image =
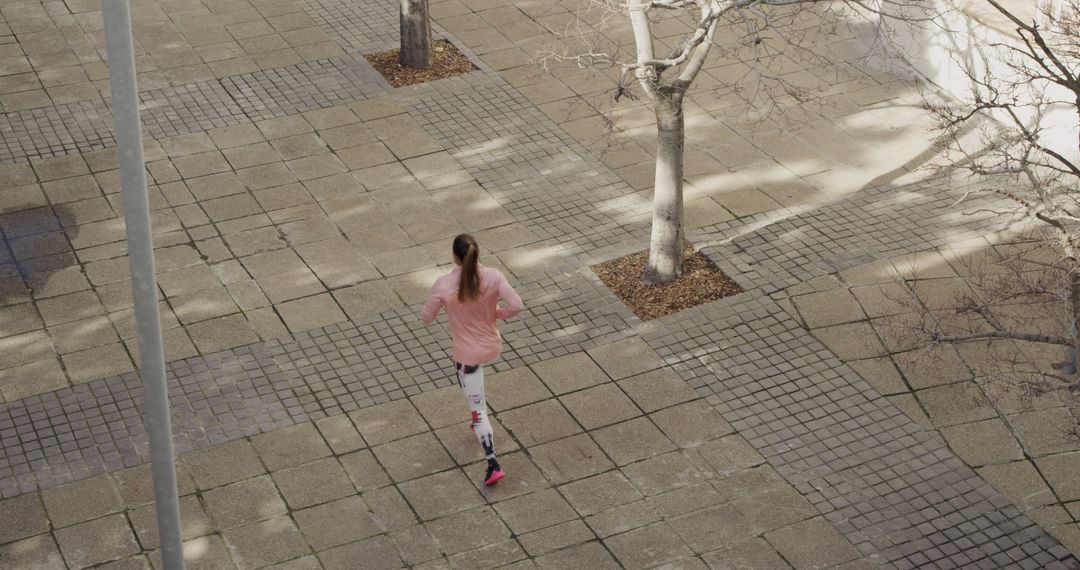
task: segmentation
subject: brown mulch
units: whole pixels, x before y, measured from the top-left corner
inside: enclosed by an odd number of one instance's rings
[[[592,269],[603,282],[642,320],[651,320],[742,292],[741,288],[717,268],[703,253],[694,251],[688,243],[685,250],[684,272],[675,282],[651,286],[643,282],[641,276],[648,257],[648,251],[639,252],[594,265]]]
[[[378,53],[364,55],[365,59],[395,88],[410,85],[466,74],[476,69],[472,62],[451,43],[445,40],[438,40],[433,43],[434,55],[434,62],[431,69],[421,69],[401,66],[399,62],[399,48]]]

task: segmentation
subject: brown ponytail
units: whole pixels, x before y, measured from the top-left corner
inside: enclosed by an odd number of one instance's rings
[[[480,278],[478,264],[479,251],[477,241],[469,234],[460,234],[453,241],[452,250],[455,256],[461,263],[461,273],[458,290],[458,300],[462,302],[476,298],[480,291]]]

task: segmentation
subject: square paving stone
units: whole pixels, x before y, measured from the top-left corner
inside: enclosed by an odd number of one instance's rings
[[[662,516],[651,501],[643,500],[613,508],[591,516],[586,519],[586,523],[599,537],[604,538],[648,525],[661,520]]]
[[[530,448],[530,454],[538,467],[555,485],[607,471],[614,466],[591,438],[585,434],[580,434]]]
[[[396,531],[389,534],[390,538],[395,544],[406,565],[415,567],[419,564],[437,559],[442,555],[440,549],[426,529],[422,526],[417,525]]]
[[[1080,500],[1080,452],[1071,452],[1039,458],[1035,461],[1040,471],[1054,490],[1061,501],[1071,501]]]
[[[507,475],[498,485],[486,486],[482,484],[486,471],[487,464],[483,461],[477,462],[465,469],[466,477],[477,487],[481,494],[488,503],[495,503],[526,494],[549,488],[550,484],[527,454],[521,453],[500,454],[498,458],[501,467]]]
[[[561,396],[559,399],[585,429],[590,430],[640,416],[642,412],[622,391],[617,385],[609,383]]]
[[[348,416],[342,414],[323,418],[314,422],[317,428],[335,455],[341,455],[365,448],[366,444]]]
[[[358,496],[350,496],[342,499],[294,512],[293,516],[299,528],[313,549],[320,551],[380,533],[381,530],[362,498]]]
[[[594,431],[592,435],[596,442],[617,464],[622,465],[635,461],[658,455],[675,449],[675,445],[651,422],[646,418],[642,417]]]
[[[542,491],[525,495],[496,504],[495,509],[515,534],[522,534],[561,523],[576,519],[577,515],[575,511],[555,489],[547,489]]]
[[[290,509],[298,509],[354,494],[356,490],[336,458],[331,457],[273,472],[272,476]]]
[[[399,488],[405,498],[424,522],[484,504],[484,499],[461,471],[455,469],[402,483]]]
[[[591,570],[618,570],[622,568],[607,550],[598,542],[593,541],[538,557],[535,562],[540,568],[545,569],[557,570],[571,568],[587,568]]]
[[[114,514],[54,531],[56,538],[65,560],[71,568],[82,568],[125,557],[139,552],[140,549],[133,536],[126,517],[122,514]]]
[[[687,448],[700,446],[704,442],[718,438],[733,432],[731,426],[707,403],[703,400],[697,400],[653,413],[649,416],[658,427],[673,441],[681,447]]]
[[[1023,451],[1006,424],[999,418],[992,419],[942,428],[941,432],[955,453],[971,466],[979,466],[997,463],[1003,463],[1023,459]]]
[[[860,554],[832,524],[822,518],[816,518],[774,531],[766,535],[766,539],[775,546],[779,553],[796,568],[819,568],[839,564],[859,558]]]
[[[889,395],[909,392],[908,388],[900,374],[890,358],[883,357],[881,358],[853,361],[846,363],[880,394]]]
[[[236,568],[222,539],[219,535],[208,535],[183,542],[182,548],[185,565],[185,570],[231,570]],[[165,570],[161,560],[160,550],[154,550],[150,556],[155,570]]]
[[[432,428],[437,429],[456,424],[460,425],[469,421],[469,413],[461,388],[455,385],[434,390],[425,392],[409,398],[413,404]],[[490,405],[490,390],[487,394]]]
[[[815,329],[827,326],[850,323],[867,319],[858,301],[847,288],[839,287],[833,289],[794,297],[793,301],[808,328]]]
[[[845,361],[881,357],[888,353],[869,323],[861,322],[820,328],[813,331],[814,336],[840,359]]]
[[[913,389],[917,390],[930,387],[954,384],[966,380],[970,380],[973,376],[970,370],[954,347],[944,345],[930,348],[920,347],[913,350],[892,355],[892,359],[897,368]]]
[[[452,567],[472,569],[491,568],[504,568],[515,562],[526,559],[527,555],[515,539],[511,539],[502,542],[486,546],[470,551],[454,555],[449,558]]]
[[[604,543],[621,563],[629,570],[649,568],[692,556],[692,552],[669,525],[661,522],[604,539]]]
[[[581,432],[581,428],[557,400],[546,400],[499,414],[499,420],[514,436],[524,446],[529,447],[565,437]]]
[[[518,539],[522,546],[529,555],[535,557],[554,551],[583,543],[595,539],[595,535],[582,520],[573,520],[565,523],[532,532],[519,536]]]
[[[763,492],[754,493],[747,497],[739,499],[732,504],[745,518],[753,527],[762,531],[768,531],[783,527],[818,515],[817,509],[804,497],[788,484],[779,484],[773,488]]]
[[[330,455],[331,451],[314,425],[310,423],[303,423],[256,436],[251,439],[251,443],[254,449],[268,469],[272,471],[305,463]]]
[[[418,523],[415,515],[396,487],[389,486],[364,492],[362,496],[369,507],[376,521],[383,530],[388,532],[403,529],[414,525]]]
[[[640,374],[652,370],[664,367],[664,362],[640,337],[631,337],[610,344],[590,349],[588,353],[608,375],[617,380]]]
[[[110,474],[126,508],[147,504],[154,501],[153,486],[150,464],[144,464],[135,467],[116,472]],[[186,466],[181,461],[176,461],[175,465],[178,494],[182,496],[194,493],[196,488]]]
[[[225,531],[222,535],[238,568],[244,570],[259,568],[301,556],[310,552],[302,536],[288,516],[282,516],[257,523]]]
[[[400,482],[409,480],[454,467],[454,463],[441,444],[431,432],[419,435],[373,448],[375,455],[379,462],[394,481]]]
[[[707,554],[702,557],[712,570],[735,570],[753,568],[785,569],[791,567],[780,556],[773,547],[761,538],[756,538]]]
[[[377,536],[324,551],[318,554],[320,560],[326,570],[353,570],[359,567],[358,563],[362,562],[362,567],[366,570],[394,570],[402,567],[402,562],[394,543],[385,536]]]
[[[6,401],[10,402],[31,396],[55,391],[69,386],[69,381],[57,358],[53,357],[10,368],[0,371],[0,393]]]
[[[923,405],[934,424],[942,427],[997,417],[996,411],[978,385],[973,382],[963,382],[916,391],[916,396]]]
[[[207,491],[203,495],[209,511],[220,529],[227,529],[252,523],[286,514],[288,510],[270,476],[264,475]]]
[[[618,381],[618,385],[647,413],[696,399],[698,395],[679,375],[670,369],[662,368]]]
[[[411,402],[407,399],[402,399],[365,408],[351,413],[350,417],[365,440],[369,445],[374,446],[424,432],[430,429]]]
[[[240,315],[232,315],[187,325],[187,329],[192,341],[198,349],[201,354],[209,354],[227,349],[259,342],[259,337],[245,318]]]
[[[185,540],[208,534],[214,531],[214,526],[196,495],[190,495],[180,499],[181,538]],[[144,550],[154,549],[160,547],[155,505],[146,505],[129,511],[129,519]]]
[[[0,544],[10,542],[48,531],[50,527],[40,496],[36,493],[28,493],[0,501]]]
[[[333,298],[329,293],[322,294],[277,304],[276,308],[291,332],[301,332],[346,320],[346,316]]]
[[[263,474],[265,470],[249,442],[245,440],[237,440],[184,455],[181,459],[200,490],[209,489]]]
[[[626,477],[639,489],[647,495],[656,495],[680,488],[692,486],[705,482],[709,479],[683,455],[678,452],[671,452],[626,466],[622,470]]]
[[[743,514],[730,505],[720,505],[695,512],[671,520],[670,524],[695,553],[701,554],[750,539],[762,531],[754,526]]]
[[[340,461],[346,472],[356,488],[362,492],[368,489],[381,487],[390,484],[390,479],[386,473],[369,450],[362,450],[339,457]]]
[[[630,481],[624,474],[617,470],[613,470],[605,473],[563,485],[559,489],[573,507],[583,516],[587,516],[642,499],[643,495]]]
[[[489,506],[457,513],[426,523],[426,527],[445,553],[451,555],[498,543],[510,538],[511,533]]]
[[[724,497],[706,482],[698,485],[680,488],[657,495],[650,496],[646,499],[660,517],[667,520],[722,504],[726,501],[732,500],[730,496]]]
[[[1015,432],[1025,450],[1031,455],[1036,457],[1054,453],[1080,450],[1080,439],[1064,436],[1075,423],[1075,419],[1067,409],[1062,407],[1048,409],[1027,411],[1008,416],[1007,420]]]
[[[535,374],[528,367],[521,367],[508,371],[494,374],[485,378],[485,393],[487,401],[490,407],[498,411],[508,410],[550,398],[551,394]]]
[[[102,475],[60,486],[42,490],[42,498],[54,526],[59,528],[96,518],[123,510],[120,497],[112,481],[106,475]]]
[[[439,429],[435,432],[437,436],[457,464],[462,465],[471,464],[484,458],[484,452],[475,434],[469,428],[466,422]],[[495,418],[490,418],[493,434],[494,447],[497,454],[502,454],[521,449],[518,444]]]
[[[1056,502],[1052,492],[1032,463],[1026,459],[1010,463],[988,466],[976,469],[977,473],[981,476],[1000,493],[1021,509],[1028,509],[1032,507],[1050,504]]]
[[[102,346],[63,355],[62,360],[72,382],[78,384],[117,375],[134,370],[130,357],[123,344],[117,343],[113,343]]]
[[[65,568],[64,561],[51,535],[43,534],[6,544],[0,545],[0,568],[21,569],[48,570]]]
[[[553,393],[558,395],[606,382],[610,380],[601,368],[585,353],[579,352],[530,365],[536,374]]]

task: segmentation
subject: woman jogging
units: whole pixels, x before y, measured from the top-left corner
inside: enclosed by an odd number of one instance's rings
[[[422,319],[427,325],[434,321],[441,307],[445,306],[449,319],[453,344],[453,354],[458,380],[471,411],[472,428],[483,449],[488,465],[484,481],[484,485],[492,485],[505,476],[498,463],[494,449],[493,432],[487,414],[482,365],[499,356],[502,346],[501,337],[496,325],[496,319],[508,319],[523,309],[523,302],[500,271],[479,265],[478,243],[471,235],[461,234],[454,239],[452,245],[453,260],[457,267],[452,272],[437,279],[421,314]],[[504,308],[497,305],[500,298],[507,304]]]

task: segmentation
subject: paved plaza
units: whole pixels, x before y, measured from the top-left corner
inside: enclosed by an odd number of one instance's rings
[[[573,0],[431,0],[436,36],[452,41],[477,67],[464,76],[394,90],[361,57],[397,45],[397,4],[386,0],[138,0],[132,7],[185,544],[189,569],[405,568],[1077,568],[1080,549],[1080,447],[1069,402],[1051,393],[1033,401],[986,379],[985,355],[976,349],[940,355],[950,366],[928,366],[919,348],[895,333],[909,315],[899,298],[939,311],[945,295],[969,289],[970,261],[1021,250],[1036,264],[1041,254],[1018,245],[1016,228],[994,216],[959,216],[950,207],[972,181],[923,168],[939,162],[913,84],[867,68],[853,36],[804,24],[828,60],[778,62],[789,80],[816,93],[812,113],[790,101],[784,118],[748,118],[743,96],[720,89],[736,72],[720,53],[708,63],[687,104],[687,236],[746,292],[651,322],[639,321],[588,269],[591,264],[648,247],[655,119],[642,100],[619,104],[614,139],[604,130],[613,72],[535,63],[545,53],[579,48],[561,32],[597,17]],[[0,5],[0,561],[0,568],[160,568],[124,236],[98,0],[9,0]],[[417,311],[435,277],[448,270],[450,237],[467,230],[482,245],[481,262],[502,269],[523,298],[527,309],[503,327],[506,348],[486,376],[498,452],[508,477],[492,489],[478,484],[484,467],[450,363],[448,327],[421,325]],[[616,21],[606,32],[615,44],[627,42],[627,26]],[[665,42],[685,29],[658,25]]]

